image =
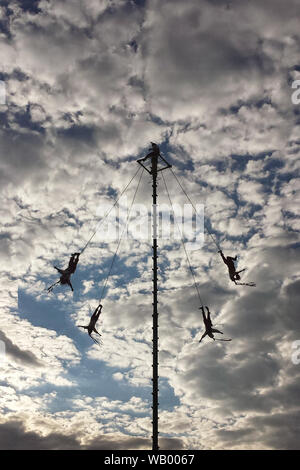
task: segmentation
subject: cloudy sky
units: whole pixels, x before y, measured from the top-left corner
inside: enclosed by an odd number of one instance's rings
[[[112,203],[137,170],[136,159],[146,154],[150,141],[157,142],[193,201],[204,206],[205,220],[226,254],[238,256],[238,267],[248,267],[242,280],[255,281],[258,287],[234,286],[207,232],[203,247],[189,252],[204,303],[209,305],[216,324],[232,342],[198,341],[203,331],[198,300],[183,250],[177,240],[159,241],[160,383],[160,448],[169,449],[299,449],[300,362],[292,360],[294,342],[300,340],[300,316],[299,219],[297,215],[299,204],[300,105],[292,104],[293,82],[300,79],[300,0],[227,0],[73,0],[0,1],[0,78],[6,87],[6,103],[0,105],[1,277],[0,339],[7,350],[0,360],[0,449],[151,449],[151,343],[152,327],[151,240],[123,239],[108,286],[99,327],[103,343],[100,349],[76,325],[85,323],[98,302],[117,241],[106,242],[99,232],[85,251],[73,279],[74,293],[62,285],[49,296],[45,289],[58,279],[53,264],[66,268],[70,254],[82,249],[96,226],[102,208]],[[136,202],[151,204],[150,175],[143,173]],[[164,174],[173,200],[182,205],[187,202],[168,169]],[[159,180],[159,202],[167,202],[163,180]],[[136,181],[128,188],[128,201],[133,197]]]

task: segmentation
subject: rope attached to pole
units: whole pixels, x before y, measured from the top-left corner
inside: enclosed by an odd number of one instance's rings
[[[119,196],[116,200],[112,206],[106,213],[103,218],[99,221],[93,233],[85,245],[81,252],[81,254],[83,253],[92,240],[96,234],[102,222],[107,218],[109,214],[116,205],[122,196],[128,188],[129,187],[131,183],[137,175],[140,170],[140,168],[138,168],[138,169],[134,175],[129,182],[122,191]]]
[[[128,214],[125,226],[119,239],[117,247],[113,257],[109,271],[102,289],[101,296],[99,302],[100,305],[102,300],[107,284],[108,280],[112,271],[113,266],[120,246],[121,241],[123,237],[125,231],[128,225],[129,219],[134,202],[139,188],[142,176],[145,170],[141,167],[139,167],[138,172],[142,169],[136,189],[134,194]]]
[[[162,172],[162,176],[165,186],[169,201],[172,208],[173,213],[175,222],[176,222],[177,228],[180,235],[185,254],[188,262],[189,268],[193,278],[195,287],[201,306],[205,306],[201,298],[199,287],[197,283],[195,275],[192,267],[190,261],[186,248],[181,230],[180,230],[178,222],[177,222],[173,206],[169,192],[167,186],[163,173]]]
[[[197,214],[199,215],[195,207],[195,206],[187,193],[180,182],[178,178],[172,169],[171,167],[170,170],[172,173],[178,184],[185,195],[191,204]],[[206,228],[213,242],[220,251],[221,249],[221,248],[215,237],[212,234],[208,227],[206,225]]]

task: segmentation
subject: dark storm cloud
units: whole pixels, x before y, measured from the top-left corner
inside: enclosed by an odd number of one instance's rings
[[[48,436],[44,437],[33,431],[26,431],[22,423],[18,421],[12,421],[6,423],[0,424],[0,448],[3,450],[75,450],[80,449],[80,445],[75,436],[66,436],[60,433],[50,433]]]
[[[232,430],[221,430],[217,431],[218,436],[224,441],[235,442],[242,442],[246,439],[249,440],[249,436],[252,436],[250,435],[256,432],[255,428],[246,428],[248,429]]]
[[[0,333],[0,340],[4,342],[5,346],[5,353],[9,356],[16,362],[25,365],[33,367],[42,367],[42,364],[36,357],[32,352],[20,349],[17,345],[12,342],[1,330]]]
[[[106,437],[105,435],[96,438],[88,444],[87,449],[90,450],[138,450],[147,449],[151,448],[152,443],[149,439],[136,437],[122,437],[118,443],[114,437]],[[173,438],[168,438],[162,437],[160,440],[160,449],[169,450],[180,450],[184,448],[183,443],[181,439]]]
[[[65,435],[59,432],[53,432],[45,436],[43,436],[34,431],[26,430],[22,422],[13,420],[0,424],[0,449],[5,450],[139,450],[151,448],[151,442],[149,439],[130,436],[120,436],[119,438],[111,435],[99,435],[87,444],[82,444],[80,435],[73,434],[69,435]],[[161,449],[171,450],[175,449],[179,450],[183,449],[183,443],[181,439],[174,439],[162,437],[160,443]]]
[[[241,448],[246,448],[243,444],[246,440],[250,446],[260,440],[260,445],[259,443],[255,445],[255,449],[265,449],[266,447],[282,450],[295,450],[299,449],[299,434],[300,430],[299,423],[299,416],[292,413],[283,413],[285,412],[270,416],[266,415],[257,416],[248,420],[244,428],[236,430],[219,430],[217,433],[224,446],[234,443]]]
[[[290,412],[280,412],[270,416],[267,415],[263,416],[258,416],[249,420],[251,424],[262,433],[265,442],[272,448],[286,450],[299,450],[299,438],[300,428],[299,413]]]

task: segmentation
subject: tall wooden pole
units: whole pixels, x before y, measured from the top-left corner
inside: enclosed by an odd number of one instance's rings
[[[158,437],[159,432],[158,429],[158,408],[159,404],[158,399],[158,394],[159,390],[158,385],[158,338],[158,307],[157,309],[158,301],[157,274],[158,268],[157,257],[158,259],[157,248],[157,173],[172,166],[162,157],[159,152],[152,152],[144,158],[137,160],[137,161],[146,171],[152,175],[152,185],[153,191],[152,195],[153,211],[153,219],[152,234],[153,244],[152,248],[153,252],[153,292],[153,303],[152,301],[153,309],[153,340],[152,338],[153,346],[153,362],[152,366],[153,370],[153,375],[152,380],[153,384],[152,397],[153,395],[152,406],[152,450],[156,451],[159,450]],[[147,168],[146,163],[151,157],[151,169]]]
[[[152,233],[153,241],[153,313],[153,366],[153,387],[152,424],[153,433],[152,436],[152,450],[159,450],[158,441],[158,390],[158,337],[158,310],[157,306],[158,302],[157,295],[157,226],[157,166],[158,156],[152,156],[151,171],[153,182],[152,186],[153,190],[152,198],[153,202],[153,235]]]

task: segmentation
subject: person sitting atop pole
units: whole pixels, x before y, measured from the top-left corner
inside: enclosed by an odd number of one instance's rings
[[[152,148],[150,148],[151,152],[144,157],[145,158],[140,159],[140,161],[144,161],[148,159],[148,158],[157,157],[160,155],[160,151],[159,147],[156,143],[152,142],[151,143]]]
[[[207,312],[207,316],[206,318],[204,308],[202,305],[199,309],[203,310],[202,311],[203,320],[205,327],[205,333],[204,333],[199,341],[199,343],[201,342],[203,338],[207,335],[215,341],[215,339],[213,333],[218,333],[223,334],[222,332],[216,329],[212,328],[213,325],[211,321],[209,308],[206,305]]]
[[[70,280],[71,275],[75,272],[79,259],[80,253],[75,253],[71,255],[67,269],[63,270],[55,266],[54,267],[61,275],[60,279],[58,281],[48,288],[48,292],[52,291],[53,287],[57,284],[59,284],[59,283],[63,285],[68,284],[73,292],[73,287]]]
[[[93,340],[95,343],[99,344],[99,342],[94,338],[90,335],[94,332],[100,336],[102,335],[97,331],[95,326],[98,320],[103,306],[100,303],[95,310],[90,320],[89,325],[85,326],[79,325],[77,326],[79,327],[87,330],[89,335]]]
[[[246,270],[245,269],[239,270],[241,271],[236,271],[234,263],[237,259],[237,256],[233,257],[235,258],[229,256],[225,257],[221,249],[220,251],[219,249],[218,254],[219,252],[224,262],[227,266],[228,267],[229,275],[230,279],[236,284],[237,284],[236,281],[241,279],[239,273],[240,273]]]

